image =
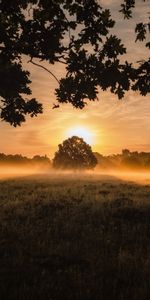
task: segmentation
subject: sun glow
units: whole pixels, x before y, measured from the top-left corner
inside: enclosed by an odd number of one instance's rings
[[[83,138],[83,140],[87,143],[91,145],[93,144],[93,135],[91,131],[86,128],[82,127],[73,127],[75,128],[71,128],[67,131],[66,136],[66,138],[74,136],[79,136],[77,137]]]

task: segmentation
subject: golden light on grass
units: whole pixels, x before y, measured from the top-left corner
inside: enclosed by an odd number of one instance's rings
[[[66,133],[65,137],[68,138],[73,136],[77,136],[81,138],[83,138],[83,140],[87,143],[91,145],[93,145],[94,140],[94,136],[91,130],[86,127],[82,127],[78,126],[79,127],[73,127],[69,129]]]

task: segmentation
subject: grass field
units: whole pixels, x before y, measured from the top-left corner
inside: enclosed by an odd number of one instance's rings
[[[150,296],[150,185],[139,185],[131,182],[127,182],[109,177],[100,177],[70,175],[62,177],[41,176],[6,180],[0,180],[0,299],[5,300],[39,300],[79,300],[83,299],[88,300],[147,300]]]

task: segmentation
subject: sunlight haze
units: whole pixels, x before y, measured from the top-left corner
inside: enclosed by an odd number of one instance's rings
[[[42,155],[47,155],[52,158],[58,146],[66,137],[76,133],[92,146],[92,149],[106,155],[114,153],[120,153],[125,147],[131,150],[144,151],[150,151],[150,96],[142,97],[139,93],[133,92],[128,92],[122,100],[118,100],[117,96],[112,94],[108,91],[106,92],[100,91],[99,96],[99,101],[91,102],[82,110],[74,108],[69,104],[60,105],[60,108],[51,109],[56,102],[55,89],[58,85],[54,78],[50,76],[47,72],[39,68],[28,63],[28,58],[24,56],[24,65],[31,73],[33,97],[36,97],[43,105],[44,112],[36,118],[28,118],[25,124],[20,127],[14,128],[4,122],[0,123],[0,137],[1,143],[0,152],[16,154],[14,153],[19,153],[30,157],[37,154]],[[103,5],[112,10],[112,16],[116,16],[117,20],[116,25],[117,34],[120,36],[127,47],[128,51],[124,58],[129,58],[130,61],[136,61],[148,55],[148,51],[139,41],[135,46],[134,42],[135,38],[134,31],[134,21],[138,22],[146,15],[148,19],[148,15],[144,13],[149,9],[149,2],[139,3],[134,11],[134,19],[125,22],[122,15],[118,13],[118,7],[119,1],[100,1]],[[47,63],[42,64],[50,69],[58,78],[62,78],[65,73],[64,65],[57,63],[54,66]]]

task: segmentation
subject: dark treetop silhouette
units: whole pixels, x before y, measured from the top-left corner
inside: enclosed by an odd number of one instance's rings
[[[121,154],[114,154],[106,156],[104,156],[101,154],[97,152],[94,152],[94,154],[97,159],[98,163],[97,167],[102,170],[102,169],[113,170],[119,170],[123,171],[127,170],[134,171],[149,171],[150,169],[150,152],[143,152],[133,151],[133,152],[127,149],[123,149]]]
[[[32,117],[42,112],[42,105],[35,99],[26,98],[26,95],[31,95],[29,72],[23,70],[22,59],[23,55],[27,55],[30,62],[47,70],[57,81],[59,85],[56,91],[56,96],[59,103],[70,102],[75,108],[84,108],[87,99],[94,100],[97,98],[98,88],[105,90],[109,88],[111,92],[117,94],[120,100],[124,95],[124,93],[130,89],[137,91],[144,95],[150,92],[150,59],[139,62],[136,66],[126,61],[121,63],[120,56],[126,53],[126,49],[119,38],[115,35],[110,35],[110,29],[114,27],[115,22],[111,17],[110,10],[102,8],[97,0],[0,0],[0,98],[0,115],[1,119],[15,126],[19,125],[24,121],[27,114]],[[34,58],[54,64],[56,61],[66,65],[66,77],[58,80],[54,74],[39,63],[34,62]],[[150,22],[144,23],[137,24],[135,29],[136,35],[136,40],[145,41],[150,29]],[[135,5],[135,0],[124,0],[120,8],[120,12],[128,19],[132,17],[132,10]],[[150,42],[146,42],[146,47],[150,48]],[[90,46],[87,51],[87,44]]]
[[[44,156],[36,155],[31,158],[25,157],[27,156],[23,156],[20,154],[14,154],[16,155],[10,154],[9,155],[2,153],[0,153],[0,165],[17,165],[15,166],[22,165],[26,165],[26,164],[31,166],[35,164],[44,165],[50,166],[51,165],[51,161],[50,160],[46,155]]]
[[[96,166],[97,162],[97,160],[93,153],[91,148],[83,139],[76,136],[72,136],[74,137],[69,138],[59,145],[59,149],[55,154],[55,156],[53,162],[53,167],[59,169],[92,169]]]

